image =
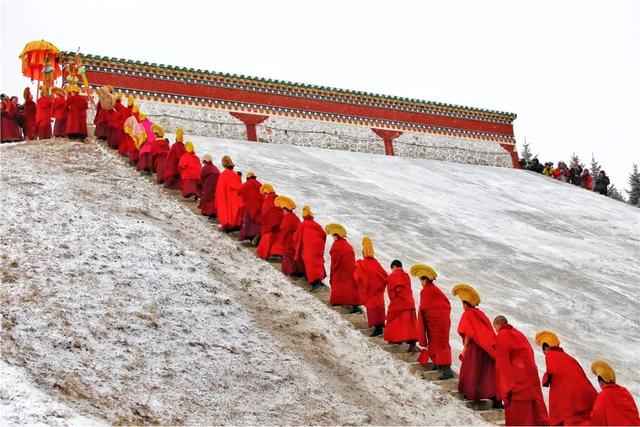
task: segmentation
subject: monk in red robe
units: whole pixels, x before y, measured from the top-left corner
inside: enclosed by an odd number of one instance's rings
[[[239,241],[250,240],[252,241],[260,235],[261,225],[260,215],[263,201],[263,197],[260,191],[262,185],[253,171],[249,171],[245,182],[239,192],[241,198],[244,206],[242,217],[242,222],[239,237]]]
[[[168,189],[180,189],[180,176],[178,166],[179,161],[185,150],[183,142],[183,128],[178,128],[176,132],[176,141],[171,147],[165,163],[164,178],[164,187]]]
[[[205,154],[202,159],[203,163],[200,180],[201,197],[198,207],[200,210],[202,215],[207,216],[210,218],[215,218],[216,211],[215,208],[215,194],[217,183],[220,173],[218,168],[213,164],[211,155]]]
[[[601,391],[596,398],[591,415],[591,425],[596,426],[640,426],[640,419],[638,409],[630,392],[625,388],[616,383],[615,371],[605,360],[598,360],[592,363],[591,368],[592,373],[597,376]]]
[[[497,334],[495,354],[498,398],[504,402],[505,412],[505,426],[548,426],[548,417],[532,348],[525,336],[511,325],[504,316],[497,316],[492,323]]]
[[[388,307],[386,325],[384,331],[384,338],[388,343],[399,344],[405,342],[409,344],[408,352],[414,353],[418,351],[416,344],[418,340],[417,327],[416,308],[412,290],[410,276],[402,269],[402,264],[398,259],[391,262],[391,272],[387,278],[386,283],[387,290],[390,302]]]
[[[121,110],[118,120],[119,126],[120,124],[118,142],[118,153],[125,156],[130,156],[132,150],[135,144],[131,136],[127,132],[125,128],[125,122],[132,116],[137,116],[138,107],[135,105],[135,101],[133,95],[129,95],[126,107]],[[176,172],[178,176],[177,167],[178,158],[176,161]]]
[[[52,89],[55,96],[53,102],[53,106],[52,115],[55,120],[53,132],[54,137],[64,137],[66,130],[66,119],[67,115],[66,104],[66,93],[61,89],[56,87]]]
[[[351,313],[362,313],[360,306],[362,302],[360,293],[354,277],[356,260],[355,259],[355,253],[353,248],[346,238],[347,232],[343,225],[331,223],[324,227],[326,234],[332,236],[334,241],[331,247],[330,252],[331,265],[330,270],[330,302],[332,306],[352,305]]]
[[[66,89],[68,94],[66,100],[66,113],[67,111],[65,134],[68,138],[84,140],[88,136],[87,127],[87,100],[79,94],[80,88],[74,84],[70,84]]]
[[[225,232],[240,230],[243,205],[239,192],[242,187],[242,182],[241,178],[234,170],[235,165],[229,156],[225,155],[222,159],[222,165],[224,170],[220,175],[216,187],[215,202],[216,212],[220,225],[220,229]]]
[[[324,285],[322,281],[326,276],[324,255],[326,242],[326,234],[322,226],[315,221],[310,206],[306,205],[303,208],[303,221],[300,223],[295,240],[297,244],[295,259],[301,261],[304,267],[305,275],[307,281],[311,286],[311,292],[316,292]]]
[[[100,102],[96,102],[96,113],[93,122],[95,126],[94,135],[97,139],[107,140],[109,122],[108,124],[109,115],[109,111],[102,108]],[[109,89],[107,86],[107,92]]]
[[[549,425],[589,425],[592,410],[597,394],[596,390],[588,379],[584,371],[578,362],[561,348],[559,339],[555,333],[546,330],[538,333],[535,338],[537,345],[541,346],[545,355],[546,371],[542,378],[542,385],[549,388]]]
[[[373,327],[372,337],[382,335],[384,331],[384,326],[386,319],[384,293],[388,276],[385,270],[376,259],[372,242],[370,238],[365,236],[362,241],[362,254],[363,258],[357,261],[354,273],[354,278],[361,295],[362,302],[366,309],[366,315],[369,327]]]
[[[282,264],[282,271],[286,276],[304,277],[304,266],[301,259],[295,257],[296,253],[297,243],[295,239],[300,224],[300,220],[294,212],[296,205],[292,199],[286,196],[278,196],[275,201],[275,205],[283,210],[283,216],[280,231],[282,238],[283,245]]]
[[[459,323],[457,330],[463,341],[464,348],[460,356],[461,363],[458,389],[465,398],[476,401],[482,399],[492,399],[496,402],[497,392],[496,388],[495,353],[496,336],[491,322],[483,312],[476,307],[480,302],[480,296],[474,288],[465,284],[458,284],[453,289],[453,295],[457,295],[461,299],[464,310]]]
[[[201,175],[201,171],[202,169],[200,160],[195,153],[195,149],[191,141],[187,141],[185,144],[185,153],[181,156],[178,167],[180,174],[180,185],[181,193],[184,198],[194,197],[196,201],[199,196],[198,185]]]
[[[278,197],[272,185],[267,182],[261,186],[261,192],[264,198],[261,210],[261,235],[259,244],[257,248],[257,254],[260,258],[265,259],[271,256],[282,256],[283,252],[282,241],[280,230],[280,226],[284,215],[283,211],[274,204],[277,197]]]
[[[52,135],[51,118],[52,114],[53,102],[52,97],[41,91],[42,94],[36,104],[36,131],[38,139],[50,139]]]
[[[115,98],[115,103],[112,109],[107,112],[107,142],[109,147],[113,149],[118,149],[119,145],[121,129],[123,128],[125,118],[122,111],[128,107],[123,106],[121,100],[123,94],[118,93]]]
[[[414,264],[410,270],[410,274],[420,280],[422,287],[418,312],[418,332],[419,344],[423,348],[419,362],[434,369],[442,371],[441,380],[452,378],[453,374],[451,367],[451,349],[449,341],[451,321],[451,306],[447,297],[437,286],[434,281],[437,277],[436,271],[430,266],[423,264]]]
[[[0,115],[1,119],[1,125],[0,134],[2,142],[6,142],[21,141],[21,133],[17,122],[17,118],[19,114],[17,107],[6,94],[1,94],[1,111]]]
[[[36,139],[37,134],[36,125],[36,118],[37,108],[32,96],[29,88],[25,88],[23,95],[24,96],[23,113],[22,111],[24,133],[25,139],[30,140]]]
[[[155,137],[155,139],[152,144],[151,151],[151,159],[153,167],[153,170],[156,174],[156,184],[163,184],[164,182],[166,159],[170,151],[169,143],[164,136],[164,130],[157,124],[152,127]]]

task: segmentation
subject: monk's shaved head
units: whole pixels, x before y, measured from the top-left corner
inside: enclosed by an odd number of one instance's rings
[[[494,325],[500,325],[500,326],[504,325],[508,323],[508,321],[505,316],[500,315],[496,317],[493,322]]]

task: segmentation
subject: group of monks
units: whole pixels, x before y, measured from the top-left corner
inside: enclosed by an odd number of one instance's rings
[[[47,139],[54,137],[66,137],[74,139],[84,139],[87,135],[87,111],[88,107],[87,98],[79,95],[80,89],[76,84],[69,84],[63,89],[56,87],[52,88],[49,95],[42,89],[38,101],[34,102],[30,89],[26,88],[23,93],[24,101],[22,110],[19,109],[17,103],[3,95],[1,102],[1,134],[2,142],[11,142],[24,140]],[[52,120],[56,121],[52,129]],[[19,125],[20,121],[22,125],[22,130]]]
[[[280,258],[282,272],[288,276],[305,278],[315,293],[323,287],[326,276],[324,256],[327,236],[333,239],[330,250],[330,304],[346,307],[353,313],[361,313],[364,305],[372,336],[382,335],[385,341],[395,344],[408,343],[408,352],[420,353],[417,360],[428,368],[442,371],[439,379],[453,378],[450,340],[451,306],[448,298],[435,282],[438,274],[430,265],[416,263],[406,273],[400,260],[393,260],[388,271],[376,260],[372,239],[365,236],[362,240],[362,257],[357,259],[344,226],[334,223],[323,226],[316,222],[309,205],[302,206],[302,220],[295,212],[297,205],[291,197],[277,194],[272,184],[260,182],[251,170],[244,181],[228,154],[221,158],[222,173],[207,153],[200,160],[191,141],[183,142],[185,132],[178,128],[174,144],[169,145],[161,127],[151,122],[130,97],[125,107],[118,94],[112,110],[98,110],[94,121],[96,138],[105,139],[111,148],[116,149],[141,171],[156,174],[156,182],[170,189],[179,189],[183,197],[199,200],[198,207],[202,215],[218,219],[220,229],[225,232],[239,231],[239,239],[255,246],[259,258]],[[457,284],[451,292],[460,299],[464,310],[456,329],[463,342],[458,388],[465,398],[471,400],[492,399],[496,408],[504,404],[506,425],[640,425],[637,408],[629,391],[616,383],[614,369],[604,360],[593,361],[591,369],[600,384],[601,392],[596,392],[579,363],[562,349],[558,337],[552,331],[541,331],[534,339],[545,355],[546,371],[540,380],[534,358],[533,350],[527,338],[510,324],[504,316],[498,316],[492,321],[479,309],[480,295],[469,284]],[[419,280],[422,287],[417,311],[411,285],[411,275]],[[544,402],[541,386],[549,387],[549,411]],[[390,303],[385,307],[385,291]]]

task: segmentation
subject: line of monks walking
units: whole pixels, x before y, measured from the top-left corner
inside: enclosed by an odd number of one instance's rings
[[[315,221],[310,205],[303,206],[301,220],[295,212],[297,205],[290,197],[277,194],[272,184],[260,182],[252,171],[248,172],[244,183],[230,156],[223,156],[220,171],[208,153],[199,159],[192,143],[184,140],[183,129],[177,129],[175,142],[170,146],[161,127],[150,122],[129,96],[126,108],[117,95],[114,108],[97,112],[95,135],[123,155],[142,172],[156,173],[156,182],[170,189],[179,189],[183,197],[196,199],[202,215],[218,219],[220,229],[225,232],[239,231],[239,239],[257,246],[256,254],[263,259],[279,257],[284,275],[306,278],[313,292],[320,290],[326,277],[324,254],[327,236],[333,239],[330,250],[330,304],[350,307],[352,313],[361,313],[364,305],[372,336],[382,335],[387,342],[395,344],[408,343],[408,352],[419,352],[418,361],[422,364],[441,371],[440,379],[453,378],[450,340],[451,306],[448,298],[436,283],[437,272],[427,264],[415,264],[406,272],[401,261],[394,259],[388,272],[376,259],[372,240],[365,236],[362,240],[362,257],[357,259],[344,226],[333,223],[323,227]],[[594,361],[591,368],[601,387],[600,394],[595,390],[579,363],[562,349],[559,338],[551,331],[540,331],[534,339],[545,355],[546,371],[540,381],[532,350],[527,337],[511,325],[504,316],[497,316],[492,322],[479,307],[480,294],[469,284],[457,284],[451,292],[459,298],[464,310],[456,328],[463,344],[458,389],[469,400],[492,399],[496,408],[504,405],[506,425],[640,425],[637,407],[629,391],[617,384],[614,369],[604,360]],[[422,288],[417,311],[411,285],[411,275],[420,281]],[[544,403],[541,386],[549,387],[549,411]],[[137,134],[131,116],[141,127]],[[385,308],[385,291],[390,304]]]

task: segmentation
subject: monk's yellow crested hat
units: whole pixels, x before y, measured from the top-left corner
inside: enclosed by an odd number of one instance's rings
[[[314,216],[310,206],[308,205],[304,205],[302,211],[303,217],[312,217]]]
[[[327,235],[337,235],[343,238],[347,236],[347,230],[341,225],[336,223],[332,223],[325,226],[325,231]]]
[[[188,153],[193,153],[195,152],[195,148],[192,142],[191,141],[187,141],[185,144],[185,151]]]
[[[270,183],[263,183],[260,188],[260,193],[262,194],[275,193],[275,191],[273,187]]]
[[[608,362],[604,360],[600,359],[593,362],[591,368],[592,373],[603,379],[606,383],[616,383],[616,377],[615,372]]]
[[[134,105],[135,100],[134,99],[133,95],[129,95],[127,102],[129,107],[133,107]]]
[[[164,131],[162,127],[157,124],[153,124],[151,128],[152,132],[156,135],[161,138],[164,137]]]
[[[254,172],[252,171],[248,171],[246,176],[248,180],[248,178],[255,178],[256,176]]]
[[[207,162],[211,163],[212,162],[212,158],[211,154],[205,154],[202,159],[203,162]]]
[[[431,267],[425,264],[415,264],[411,266],[410,271],[411,276],[421,278],[426,276],[429,280],[433,281],[437,278],[437,274],[435,270]]]
[[[279,207],[280,208],[285,208],[291,210],[295,210],[296,206],[295,202],[290,198],[286,196],[277,196],[274,202],[275,206]]]
[[[535,337],[535,341],[538,346],[542,346],[546,344],[550,347],[554,348],[560,346],[560,341],[557,335],[553,332],[549,330],[543,330],[538,332]]]
[[[183,141],[184,133],[183,128],[178,128],[176,131],[176,142],[181,142]]]
[[[225,168],[231,168],[235,166],[232,160],[229,155],[224,155],[222,158],[222,166]]]
[[[459,297],[461,301],[465,301],[471,305],[476,306],[480,304],[481,300],[479,294],[472,286],[467,284],[462,283],[454,286],[452,290],[452,294]]]
[[[362,240],[362,253],[363,257],[367,258],[374,257],[375,254],[373,245],[372,241],[368,236],[364,236]]]

